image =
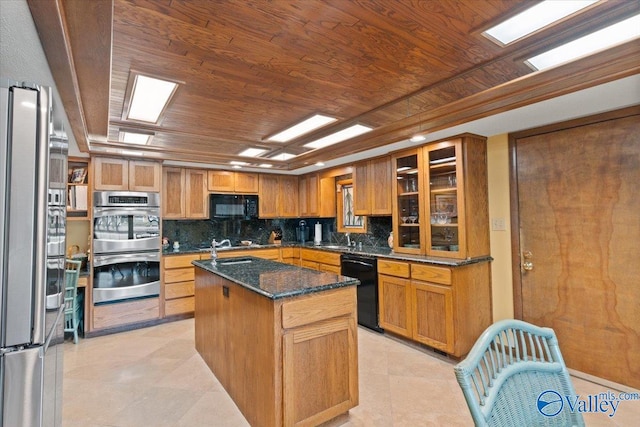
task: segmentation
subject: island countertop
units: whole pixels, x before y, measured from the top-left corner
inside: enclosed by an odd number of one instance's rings
[[[242,257],[219,259],[215,266],[208,260],[193,261],[192,264],[207,271],[225,278],[241,286],[271,299],[280,299],[349,286],[357,286],[360,282],[356,279],[328,272],[317,271],[305,268],[254,257]]]

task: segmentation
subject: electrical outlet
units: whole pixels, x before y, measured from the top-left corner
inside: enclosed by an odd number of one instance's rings
[[[493,218],[491,219],[492,229],[494,231],[506,231],[506,223],[505,218]]]

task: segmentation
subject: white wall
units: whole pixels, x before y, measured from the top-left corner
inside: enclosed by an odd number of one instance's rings
[[[512,279],[512,269],[510,217],[509,173],[508,154],[508,134],[502,134],[488,138],[488,174],[489,196],[489,212],[492,225],[490,233],[490,245],[491,255],[494,259],[491,266],[492,276],[492,289],[493,321],[514,317]],[[494,230],[493,221],[504,222],[504,230]]]

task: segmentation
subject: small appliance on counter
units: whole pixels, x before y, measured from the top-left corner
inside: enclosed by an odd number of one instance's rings
[[[300,220],[299,225],[296,229],[296,241],[300,243],[304,243],[309,240],[309,226],[308,228],[305,220]]]
[[[281,229],[279,228],[275,228],[277,229],[272,230],[269,237],[268,242],[270,244],[280,245],[282,240],[282,236],[283,234]]]

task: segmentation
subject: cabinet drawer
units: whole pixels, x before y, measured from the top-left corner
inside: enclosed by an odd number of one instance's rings
[[[319,271],[322,271],[329,272],[337,274],[341,274],[341,266],[330,265],[324,264],[319,264],[319,268],[318,266]]]
[[[378,259],[378,273],[397,277],[408,278],[410,277],[410,268],[408,263],[404,262],[393,261],[382,259]]]
[[[186,254],[184,255],[180,255],[164,256],[164,268],[169,269],[185,267],[192,267],[191,262],[195,260],[200,260],[200,254]]]
[[[94,306],[93,315],[93,325],[94,329],[100,329],[114,327],[121,325],[151,320],[159,318],[159,298],[147,298],[142,300]]]
[[[275,260],[279,260],[280,256],[280,252],[279,249],[251,249],[247,250],[238,250],[218,251],[218,258],[220,259],[236,257],[243,257],[250,256],[264,259]]]
[[[281,258],[299,258],[300,256],[300,249],[298,248],[289,247],[287,248],[281,248]]]
[[[194,281],[185,281],[187,282],[169,283],[165,284],[165,298],[166,300],[184,297],[193,296],[194,294]]]
[[[319,270],[319,263],[305,260],[301,260],[300,262],[300,266],[303,267],[315,270]]]
[[[356,286],[351,287],[347,287],[326,292],[320,295],[316,294],[311,297],[301,297],[284,303],[282,307],[282,327],[285,329],[297,327],[337,317],[350,315],[356,311]]]
[[[319,263],[331,265],[340,266],[340,254],[315,250],[307,249],[301,249],[301,258],[304,260],[314,261]]]
[[[187,297],[185,298],[181,298],[170,300],[165,302],[165,317],[180,314],[193,313],[195,305],[195,297]]]
[[[182,268],[170,270],[166,270],[164,273],[164,284],[171,283],[189,281],[193,281],[195,276],[195,271],[193,266],[188,268]]]
[[[411,279],[447,285],[451,285],[451,277],[452,279],[451,269],[421,264],[411,264]]]

